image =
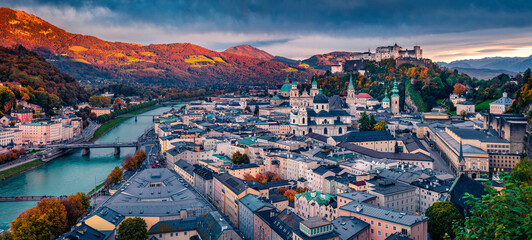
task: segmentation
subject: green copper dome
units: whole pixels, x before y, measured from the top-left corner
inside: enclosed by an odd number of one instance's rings
[[[270,99],[275,100],[281,99],[277,96],[274,96]]]
[[[281,87],[281,91],[290,91],[292,87],[291,84],[285,83],[287,84],[285,84]]]
[[[316,77],[314,75],[313,78],[312,85],[317,85]]]
[[[385,96],[382,101],[383,102],[390,102],[390,98],[389,100],[387,92],[385,92]]]

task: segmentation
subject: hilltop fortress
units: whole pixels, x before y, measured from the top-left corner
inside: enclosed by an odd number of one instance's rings
[[[350,72],[364,71],[363,70],[369,61],[379,61],[387,59],[395,59],[398,65],[409,63],[414,65],[423,66],[427,66],[431,61],[428,59],[424,59],[422,55],[422,50],[420,46],[414,46],[412,50],[404,49],[396,44],[392,46],[382,46],[376,48],[375,52],[370,51],[357,53],[349,57],[349,60],[339,62],[338,64],[331,65],[331,69],[330,69],[332,73]]]

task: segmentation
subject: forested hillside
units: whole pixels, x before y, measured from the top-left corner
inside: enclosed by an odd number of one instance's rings
[[[49,63],[42,57],[20,46],[13,48],[8,48],[0,47],[0,81],[4,86],[0,87],[0,103],[2,107],[1,112],[6,114],[15,104],[15,100],[19,99],[39,105],[46,111],[49,111],[55,107],[58,108],[63,104],[70,105],[87,100],[88,96],[84,89],[79,86],[76,80],[67,74],[62,73],[55,67]]]
[[[475,104],[479,104],[488,100],[500,98],[505,90],[511,98],[515,98],[518,91],[521,85],[521,75],[513,79],[505,74],[500,75],[490,80],[485,81],[470,77],[455,70],[450,70],[446,68],[442,68],[434,64],[427,67],[404,64],[397,67],[395,60],[389,59],[379,62],[372,62],[368,64],[365,75],[357,74],[353,75],[353,79],[357,92],[365,92],[380,100],[384,97],[384,91],[390,92],[393,86],[393,81],[396,79],[399,85],[401,100],[401,107],[404,103],[405,92],[408,88],[408,93],[417,106],[420,111],[428,111],[434,107],[440,105],[451,107],[449,102],[445,101],[452,92],[457,93],[464,96]],[[349,80],[349,74],[341,77],[336,76],[326,75],[321,77],[319,82],[325,93],[329,95],[338,94],[345,96]]]

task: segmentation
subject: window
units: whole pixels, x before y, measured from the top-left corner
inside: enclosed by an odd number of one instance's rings
[[[385,224],[385,228],[388,229],[388,224]]]
[[[328,129],[326,128],[324,128],[324,135],[327,135],[328,133]]]

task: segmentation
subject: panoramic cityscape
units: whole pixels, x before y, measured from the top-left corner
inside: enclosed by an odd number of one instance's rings
[[[532,137],[532,6],[528,2],[468,1],[431,2],[389,1],[203,1],[82,1],[6,0],[0,4],[0,240],[36,240],[53,239],[76,240],[186,240],[381,240],[532,239]]]

